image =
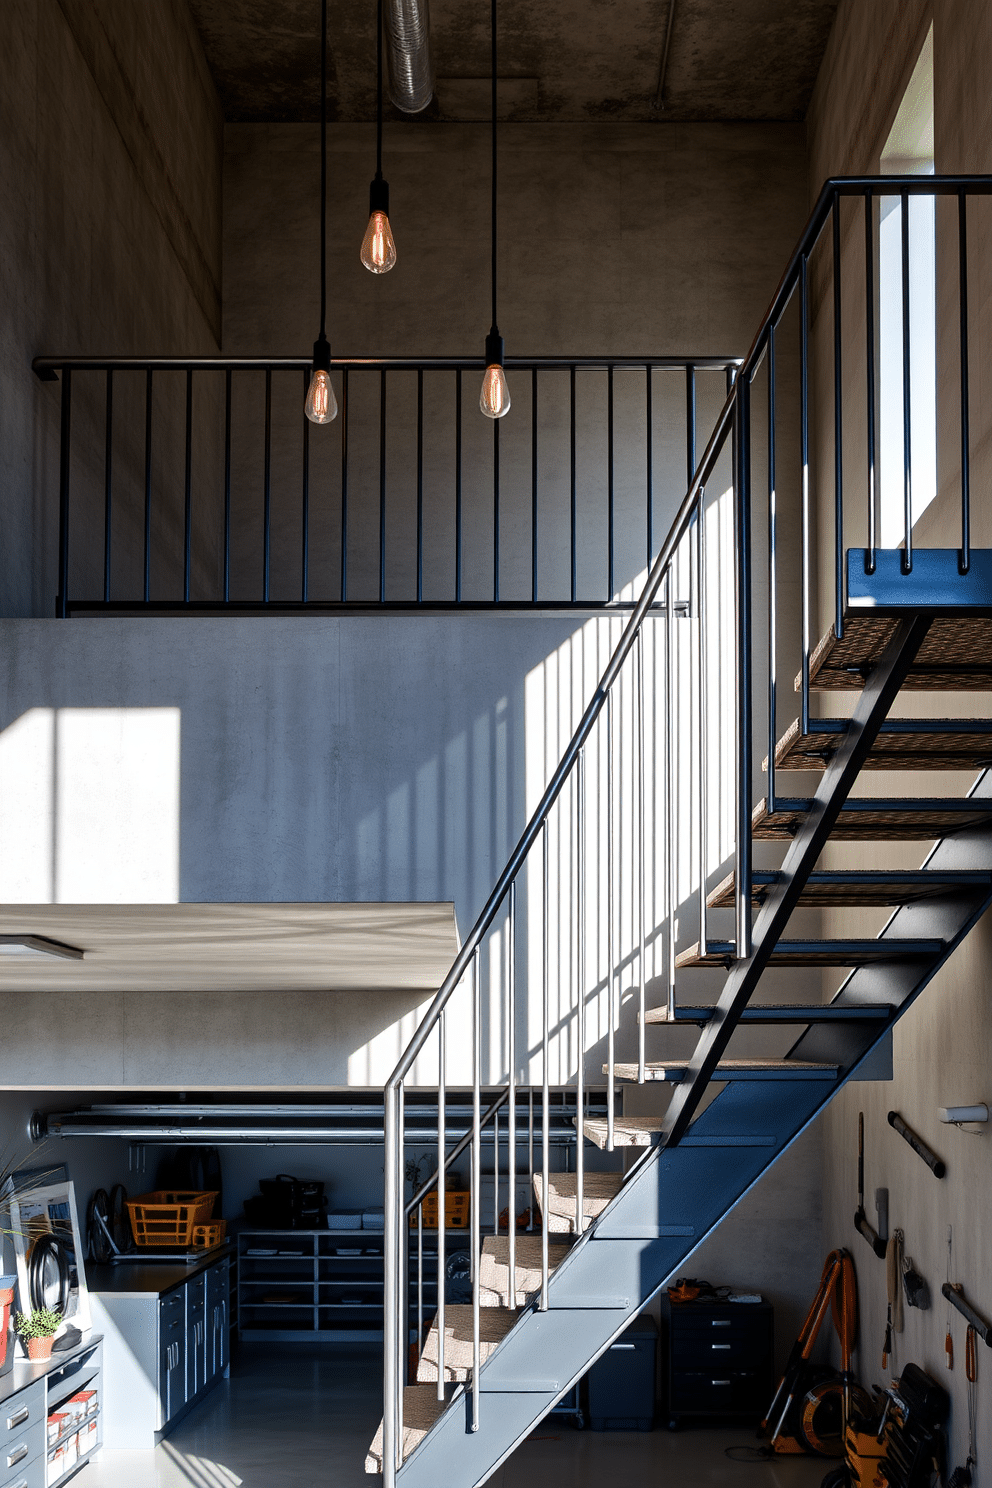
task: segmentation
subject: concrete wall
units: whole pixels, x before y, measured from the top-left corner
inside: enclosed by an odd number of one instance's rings
[[[938,1293],[948,1271],[947,1228],[953,1228],[952,1277],[986,1315],[991,1307],[985,1239],[990,1221],[990,1139],[939,1125],[937,1106],[986,1100],[988,1093],[987,1047],[991,1033],[986,985],[991,929],[986,916],[894,1032],[894,1071],[891,1085],[848,1086],[825,1116],[824,1247],[846,1245],[854,1254],[862,1299],[858,1375],[867,1386],[897,1373],[910,1359],[929,1370],[952,1395],[950,1465],[963,1461],[967,1450],[967,1411],[963,1361],[965,1324],[953,1314],[956,1363],[951,1373],[943,1361],[948,1312]],[[880,154],[931,20],[933,27],[936,171],[982,172],[989,168],[987,76],[992,56],[992,28],[986,6],[955,0],[866,6],[842,0],[810,110],[811,191],[827,175],[877,170]],[[956,220],[938,213],[938,496],[916,528],[920,546],[951,546],[959,539],[959,472]],[[857,1115],[865,1111],[868,1212],[876,1187],[889,1188],[890,1226],[903,1228],[906,1248],[938,1301],[929,1311],[905,1310],[905,1332],[895,1338],[894,1362],[880,1369],[886,1309],[885,1269],[852,1227],[856,1190]],[[974,532],[979,546],[989,542],[990,507],[986,498],[990,406],[984,395],[989,373],[987,326],[989,215],[981,203],[970,213],[972,281],[972,455]],[[835,866],[919,866],[925,849],[867,846],[832,849],[823,861]],[[984,715],[989,701],[982,695],[917,695],[898,709],[912,716]],[[875,777],[866,793],[965,792],[972,779],[950,774],[938,778],[907,775]],[[947,1162],[948,1176],[940,1183],[885,1122],[889,1109],[897,1110]],[[851,911],[825,914],[825,934],[874,935],[885,921],[883,914]],[[979,1367],[978,1464],[990,1457],[989,1378]],[[829,491],[831,448],[825,439],[819,449],[820,491]],[[857,405],[851,408],[851,451],[865,437]],[[853,234],[845,243],[846,262],[860,265],[860,248]],[[863,370],[850,363],[849,386],[863,389]],[[853,294],[851,326],[864,308]],[[819,405],[825,421],[832,415],[826,396]],[[829,308],[822,317],[829,333]]]
[[[35,354],[210,352],[219,344],[221,313],[221,192],[222,124],[218,102],[189,11],[183,0],[138,7],[121,0],[9,0],[0,12],[0,195],[4,203],[0,233],[0,477],[4,538],[0,567],[0,614],[52,614],[54,606],[58,520],[58,386],[40,384],[29,369]],[[90,420],[100,421],[81,387],[76,398],[77,431],[85,444]]]

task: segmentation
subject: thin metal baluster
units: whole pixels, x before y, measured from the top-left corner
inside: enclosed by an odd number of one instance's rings
[[[768,400],[768,669],[769,673],[768,716],[767,789],[769,816],[776,811],[776,774],[775,759],[777,720],[777,500],[776,477],[776,426],[775,413],[776,391],[776,355],[775,324],[769,326],[767,354]]]
[[[699,895],[699,934],[700,954],[705,957],[708,941],[707,914],[707,793],[708,783],[707,760],[707,682],[705,638],[706,630],[705,551],[705,490],[700,489],[696,525],[696,583],[698,606],[697,638],[698,716],[697,764],[699,799],[699,856],[700,872]]]
[[[456,372],[456,409],[455,498],[456,542],[455,595],[456,603],[462,600],[462,549],[463,515],[462,492],[462,371],[459,367]]]
[[[608,599],[613,599],[615,590],[615,544],[614,517],[615,495],[614,444],[614,368],[611,363],[608,368],[608,595]]]
[[[646,565],[649,570],[653,559],[653,407],[652,368],[649,363],[646,367]]]
[[[417,510],[416,514],[417,530],[417,572],[416,579],[418,604],[423,602],[423,449],[424,439],[423,416],[423,369],[419,368],[417,374]]]
[[[507,963],[508,982],[507,991],[508,1039],[508,1199],[508,1255],[510,1279],[510,1307],[515,1309],[517,1305],[516,1270],[516,1081],[515,1058],[515,912],[516,882],[512,881],[509,888]]]
[[[231,514],[231,472],[232,450],[232,372],[230,368],[226,370],[225,383],[225,459],[224,482],[224,563],[223,592],[224,602],[228,603],[230,599]]]
[[[964,575],[970,569],[970,440],[969,415],[968,290],[966,198],[965,189],[961,188],[958,195],[959,240],[960,392],[961,428],[961,522],[962,536],[958,570]]]
[[[494,1147],[494,1176],[493,1199],[493,1228],[495,1236],[499,1234],[499,1191],[500,1187],[499,1176],[499,1111],[494,1112],[493,1125]]]
[[[665,680],[666,686],[665,775],[666,823],[665,850],[665,909],[667,952],[667,1004],[669,1020],[674,1021],[676,1002],[675,967],[676,951],[675,917],[676,913],[675,858],[675,809],[676,799],[673,743],[675,734],[675,647],[674,572],[670,566],[666,579],[665,601],[666,645]]]
[[[866,314],[867,473],[868,509],[868,573],[874,573],[877,541],[877,466],[876,431],[874,243],[873,194],[869,187],[865,194],[865,292]]]
[[[399,1097],[400,1139],[397,1162],[401,1220],[400,1229],[401,1248],[400,1287],[400,1310],[402,1322],[401,1355],[399,1365],[401,1424],[401,1440],[402,1436],[402,1386],[407,1379],[409,1356],[409,1273],[410,1265],[409,1240],[410,1230],[406,1219],[404,1198],[405,1188],[405,1082],[400,1085]]]
[[[349,414],[348,396],[349,392],[349,371],[346,367],[342,372],[341,423],[341,550],[340,595],[343,604],[347,599],[348,508],[349,442],[348,436],[349,432],[348,420]]]
[[[901,566],[903,573],[908,574],[912,568],[912,461],[911,450],[912,428],[911,395],[911,338],[910,315],[909,248],[909,195],[904,192],[901,197],[902,350],[903,404],[904,507],[905,545]]]
[[[424,1263],[423,1240],[423,1201],[417,1206],[417,1236],[418,1258],[417,1303],[418,1326],[417,1331],[417,1354],[418,1360],[423,1343],[424,1331],[424,1276],[423,1267]]]
[[[585,1080],[584,1060],[586,1037],[585,1011],[586,987],[585,797],[584,748],[580,748],[576,764],[576,790],[577,898],[576,932],[577,940],[577,1012],[578,1048],[576,1091],[578,1126],[576,1157],[576,1234],[582,1235],[584,1227],[584,1124]]]
[[[56,618],[66,618],[68,611],[69,563],[69,524],[71,401],[71,370],[65,367],[62,372],[60,423],[59,529],[59,582],[56,603]]]
[[[397,1367],[400,1358],[402,1329],[400,1325],[397,1279],[401,1224],[406,1221],[402,1186],[398,1187],[395,1156],[398,1142],[398,1091],[387,1086],[384,1116],[385,1125],[384,1136],[384,1357],[383,1473],[384,1488],[392,1488],[399,1461],[401,1435],[399,1401],[402,1379]]]
[[[839,640],[843,635],[844,589],[843,457],[842,317],[840,216],[840,197],[835,197],[832,208],[833,310],[834,402],[835,562],[835,635]]]
[[[379,495],[379,602],[384,604],[386,585],[386,372],[384,368],[380,370],[380,406]]]
[[[549,1025],[550,1019],[549,996],[549,864],[548,824],[546,818],[542,825],[542,1044],[542,1100],[541,1111],[542,1133],[542,1209],[541,1248],[541,1285],[539,1311],[548,1310],[549,1257],[548,1240],[551,1210],[550,1199],[550,1153],[548,1113],[549,1109]]]
[[[493,596],[495,604],[499,602],[500,550],[500,422],[496,419],[493,423]]]
[[[635,643],[636,649],[635,667],[637,754],[637,777],[636,800],[637,805],[638,917],[638,1084],[644,1084],[645,1078],[646,967],[645,960],[646,911],[644,806],[645,788],[645,742],[644,695],[643,630],[638,632]]]
[[[570,590],[572,603],[576,602],[577,592],[577,509],[576,484],[576,367],[572,363],[570,369],[570,557],[571,567]]]
[[[528,1085],[528,1219],[527,1228],[528,1232],[533,1232],[534,1226],[534,1214],[535,1204],[533,1187],[534,1169],[534,1093],[532,1084]],[[528,1080],[530,1080],[530,1069],[528,1064]]]
[[[752,939],[751,908],[752,887],[751,876],[751,734],[751,577],[750,490],[750,382],[746,373],[738,378],[736,406],[738,431],[735,480],[735,590],[737,663],[735,671],[738,713],[736,771],[737,823],[736,830],[736,955],[742,960],[750,956]]]
[[[304,410],[303,416],[302,441],[302,496],[301,519],[301,598],[304,605],[308,600],[309,562],[309,440],[309,421]],[[308,380],[308,374],[304,372],[304,381]]]
[[[474,952],[473,1007],[473,1104],[471,1158],[472,1179],[471,1186],[471,1224],[473,1366],[471,1431],[478,1431],[480,1423],[480,1261],[481,1236],[480,1195],[481,1174],[480,1095],[481,1039],[481,995],[479,946]]]
[[[264,439],[264,492],[263,515],[263,603],[269,603],[270,593],[271,505],[271,390],[272,376],[271,369],[267,368],[265,374]]]
[[[438,1365],[437,1400],[444,1401],[445,1290],[446,1262],[446,1043],[445,1011],[442,1007],[439,1017],[438,1161],[436,1166],[438,1174],[437,1207],[438,1221],[437,1244],[437,1289]]]
[[[538,372],[536,366],[532,370],[532,588],[532,602],[536,604],[538,597]]]
[[[606,741],[606,839],[607,867],[607,1000],[608,1026],[607,1150],[614,1151],[615,1103],[615,978],[614,974],[615,952],[614,936],[615,930],[615,867],[614,825],[613,706],[612,689],[607,693],[605,715]]]
[[[145,473],[144,516],[144,554],[143,597],[146,604],[150,601],[151,529],[152,450],[153,376],[152,369],[148,368],[146,372],[145,441]]]
[[[809,463],[808,369],[808,258],[803,254],[800,260],[799,288],[800,292],[800,446],[801,469],[801,565],[802,643],[801,729],[804,735],[809,732],[810,704],[811,596],[811,529]],[[736,472],[736,454],[733,464]]]
[[[695,369],[692,365],[686,367],[686,436],[687,458],[687,488],[691,486],[696,464],[696,374]]]
[[[192,368],[187,368],[186,379],[184,497],[184,602],[188,604],[190,600],[191,541],[191,478],[192,456]]]
[[[113,369],[108,369],[106,376],[106,421],[105,444],[105,535],[104,562],[104,602],[109,603],[111,595],[112,516],[112,471],[113,437]]]

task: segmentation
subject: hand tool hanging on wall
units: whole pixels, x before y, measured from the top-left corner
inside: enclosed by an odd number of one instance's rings
[[[947,1325],[945,1337],[945,1358],[946,1366],[949,1370],[953,1369],[954,1356],[953,1351],[953,1340],[951,1332],[951,1313],[950,1306],[948,1306],[947,1315]],[[953,1231],[949,1225],[947,1244],[947,1276],[942,1292],[950,1304],[952,1247]]]
[[[892,1335],[903,1331],[902,1295],[900,1286],[903,1233],[900,1229],[896,1229],[889,1240],[886,1251],[887,1320],[882,1355],[882,1368],[886,1369],[893,1351]]]
[[[913,1130],[896,1111],[888,1111],[888,1122],[898,1134],[902,1136],[915,1153],[924,1161],[938,1179],[942,1179],[946,1173],[946,1164]]]
[[[969,1435],[968,1455],[964,1467],[959,1467],[951,1474],[946,1488],[968,1488],[973,1480],[973,1470],[976,1465],[975,1446],[977,1399],[977,1332],[974,1326],[969,1324],[966,1337],[965,1372],[966,1370]]]
[[[954,1309],[958,1311],[975,1330],[976,1335],[992,1349],[992,1325],[966,1300],[962,1283],[948,1283],[943,1284],[942,1293]]]
[[[858,1204],[854,1219],[855,1228],[872,1247],[876,1256],[883,1260],[886,1253],[886,1245],[871,1226],[864,1207],[864,1115],[862,1111],[859,1115],[858,1138]]]
[[[906,1297],[907,1305],[923,1310],[928,1310],[930,1306],[930,1291],[927,1281],[915,1267],[911,1257],[903,1256],[903,1284]]]

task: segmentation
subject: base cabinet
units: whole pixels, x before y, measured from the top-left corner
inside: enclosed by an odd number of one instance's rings
[[[91,1336],[67,1351],[54,1353],[50,1360],[34,1364],[17,1358],[11,1371],[0,1378],[0,1488],[53,1488],[64,1483],[96,1455],[102,1444],[103,1410],[102,1351],[100,1338]]]
[[[683,1417],[726,1416],[760,1416],[771,1399],[773,1307],[765,1302],[750,1304],[700,1300],[682,1303],[671,1302],[667,1307],[668,1412],[670,1425],[675,1427]]]

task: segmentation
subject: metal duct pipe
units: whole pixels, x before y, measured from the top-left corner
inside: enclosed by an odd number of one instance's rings
[[[418,113],[430,103],[435,89],[435,73],[430,34],[429,0],[386,0],[383,15],[388,71],[388,91],[390,99],[397,108],[406,113]]]

